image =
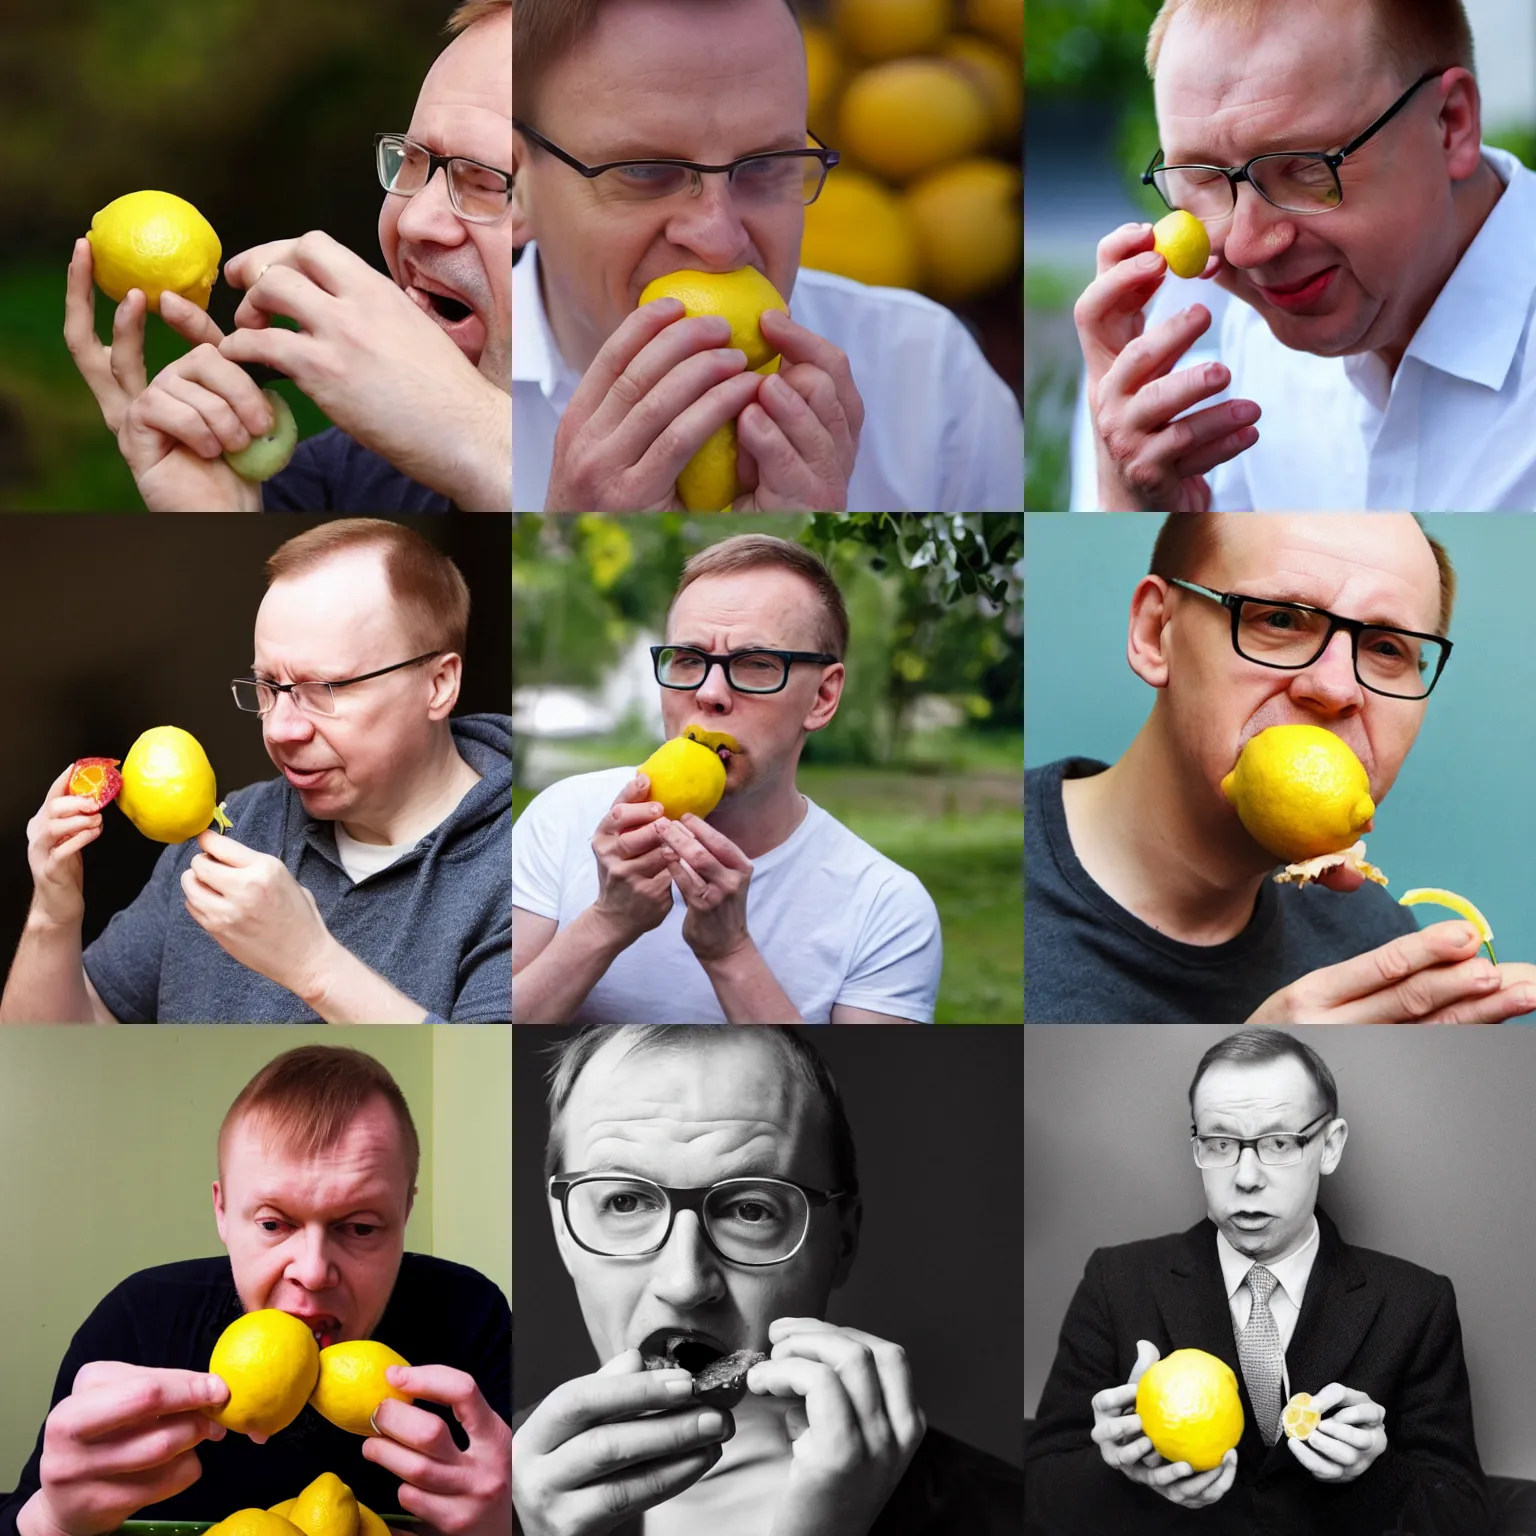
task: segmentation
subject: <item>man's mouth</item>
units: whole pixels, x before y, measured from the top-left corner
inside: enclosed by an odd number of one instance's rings
[[[1274,1219],[1270,1214],[1259,1212],[1235,1212],[1230,1217],[1231,1221],[1242,1230],[1258,1230]]]
[[[319,1347],[323,1349],[337,1342],[341,1338],[342,1328],[341,1321],[332,1314],[318,1313],[310,1314],[289,1312],[310,1329]]]
[[[316,788],[332,769],[322,768],[308,771],[297,769],[288,765],[281,765],[284,776],[293,787],[302,790]]]
[[[1288,310],[1301,310],[1317,302],[1328,292],[1340,270],[1337,264],[1315,272],[1297,282],[1278,285],[1255,284],[1265,299],[1277,307]]]
[[[679,1366],[694,1374],[733,1352],[732,1347],[718,1337],[701,1331],[673,1326],[654,1330],[638,1344],[646,1369]]]
[[[461,350],[477,359],[486,342],[486,326],[473,304],[460,293],[438,280],[412,270],[405,291],[408,297],[452,339]]]

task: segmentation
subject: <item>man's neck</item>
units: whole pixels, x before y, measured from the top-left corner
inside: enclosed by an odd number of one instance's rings
[[[1162,934],[1182,943],[1205,945],[1224,943],[1240,933],[1251,919],[1257,897],[1275,861],[1264,854],[1235,821],[1224,829],[1193,766],[1179,763],[1166,739],[1156,710],[1121,759],[1104,772],[1087,779],[1063,781],[1063,798],[1071,845],[1090,877],[1116,902]]]
[[[784,843],[796,830],[806,815],[808,803],[797,789],[792,772],[785,780],[760,794],[749,792],[739,796],[727,796],[707,819],[710,825],[731,839],[748,859],[756,859]]]
[[[461,756],[449,730],[444,729],[429,759],[412,772],[404,799],[386,808],[365,811],[357,817],[343,820],[340,825],[356,842],[381,846],[411,845],[443,822],[482,776]]]
[[[602,339],[593,336],[571,316],[567,314],[563,304],[551,301],[551,288],[546,277],[546,266],[541,253],[537,253],[536,273],[549,330],[562,363],[577,374],[584,375],[601,348]]]

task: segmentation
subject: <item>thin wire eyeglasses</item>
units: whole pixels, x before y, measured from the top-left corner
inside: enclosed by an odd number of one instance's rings
[[[441,156],[405,136],[392,133],[376,133],[375,138],[377,174],[384,189],[395,196],[412,197],[427,186],[440,168],[445,170],[450,202],[456,215],[469,222],[488,224],[497,223],[510,208],[511,173],[462,156]]]
[[[294,683],[280,683],[264,679],[244,678],[232,680],[231,689],[237,708],[264,717],[274,709],[279,695],[287,693],[298,708],[306,713],[332,717],[335,713],[334,690],[377,678],[443,654],[439,651],[433,651],[369,673],[333,681],[306,680]]]
[[[724,671],[728,685],[740,693],[769,694],[783,690],[787,684],[792,665],[797,662],[834,664],[840,659],[832,654],[772,649],[755,649],[723,654],[710,654],[692,647],[676,646],[652,646],[653,671],[660,686],[683,691],[692,691],[703,686],[712,667],[719,665]]]
[[[1253,1147],[1261,1164],[1274,1167],[1293,1166],[1301,1161],[1305,1147],[1338,1118],[1333,1112],[1329,1112],[1295,1133],[1271,1132],[1257,1138],[1246,1139],[1222,1134],[1201,1136],[1192,1124],[1190,1137],[1196,1165],[1206,1169],[1233,1167],[1239,1162],[1244,1148]]]
[[[773,1176],[742,1176],[696,1187],[668,1187],[639,1175],[605,1172],[554,1174],[547,1183],[550,1197],[559,1201],[567,1232],[582,1249],[604,1257],[635,1258],[658,1253],[668,1244],[678,1211],[693,1212],[708,1246],[723,1260],[744,1267],[768,1267],[789,1261],[800,1251],[808,1233],[812,1211],[848,1198],[850,1191],[825,1192]],[[752,1219],[739,1213],[740,1207],[753,1207],[766,1214]],[[634,1202],[633,1208],[619,1210],[618,1203]],[[738,1209],[732,1228],[732,1202]]]
[[[1307,216],[1331,211],[1343,202],[1343,191],[1337,168],[1390,122],[1424,84],[1445,74],[1444,68],[1425,73],[1362,133],[1336,152],[1272,152],[1253,157],[1240,168],[1193,164],[1161,165],[1163,151],[1160,146],[1141,177],[1142,185],[1152,185],[1169,209],[1188,211],[1203,221],[1221,221],[1235,212],[1238,184],[1245,181],[1267,202],[1283,211]]]
[[[614,161],[590,167],[515,117],[512,124],[530,140],[595,184],[606,174],[610,178],[601,185],[628,201],[655,201],[687,190],[693,197],[701,194],[704,174],[724,174],[732,188],[747,191],[771,201],[799,200],[807,207],[818,199],[828,172],[840,163],[840,152],[829,149],[813,132],[808,135],[818,148],[772,151],[740,158],[725,165],[710,165],[673,158],[650,158]]]
[[[1230,612],[1233,650],[1243,659],[1279,670],[1303,670],[1320,660],[1337,631],[1350,634],[1354,675],[1361,686],[1384,697],[1417,700],[1430,696],[1454,645],[1445,637],[1346,618],[1308,604],[1216,591],[1179,578],[1167,578],[1171,585],[1218,602]],[[1361,667],[1362,637],[1368,637],[1364,672]]]

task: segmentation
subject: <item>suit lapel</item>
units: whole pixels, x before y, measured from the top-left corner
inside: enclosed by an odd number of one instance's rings
[[[1300,1314],[1286,1357],[1292,1392],[1315,1393],[1332,1381],[1344,1381],[1383,1299],[1379,1290],[1354,1259],[1352,1250],[1344,1243],[1331,1219],[1320,1209],[1316,1212],[1320,1230],[1319,1253],[1308,1280]]]

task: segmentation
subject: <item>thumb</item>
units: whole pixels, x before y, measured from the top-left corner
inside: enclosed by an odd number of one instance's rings
[[[223,333],[205,310],[176,293],[166,292],[161,295],[160,312],[165,322],[180,335],[194,345],[208,343],[216,346],[223,338]]]
[[[1138,1351],[1137,1360],[1129,1378],[1128,1384],[1136,1385],[1147,1370],[1161,1358],[1156,1346],[1148,1340],[1142,1339],[1137,1342]]]

